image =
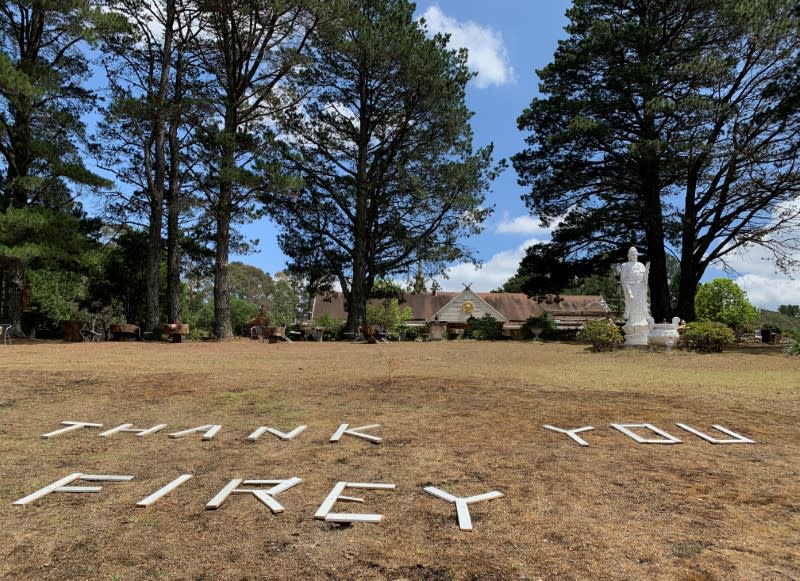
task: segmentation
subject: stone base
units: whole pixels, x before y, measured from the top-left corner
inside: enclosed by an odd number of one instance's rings
[[[632,324],[627,324],[622,327],[623,331],[625,334],[625,339],[624,346],[648,346],[648,337],[650,329],[648,325],[645,321],[644,323],[631,325]]]

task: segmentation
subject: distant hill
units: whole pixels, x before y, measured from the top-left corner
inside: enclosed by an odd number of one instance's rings
[[[780,329],[783,333],[790,332],[795,336],[800,337],[800,318],[790,317],[778,312],[764,309],[759,310],[760,315],[756,325],[760,327],[771,325]]]

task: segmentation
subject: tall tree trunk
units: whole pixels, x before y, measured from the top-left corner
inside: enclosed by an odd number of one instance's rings
[[[672,313],[668,282],[668,276],[666,264],[666,252],[664,246],[663,231],[661,235],[648,233],[648,257],[650,264],[648,285],[650,290],[651,314],[654,320],[659,323],[668,320]]]
[[[640,175],[642,182],[642,204],[641,215],[647,247],[647,259],[650,264],[648,284],[650,295],[650,312],[654,320],[659,323],[669,318],[672,312],[669,291],[666,258],[661,189],[660,161],[658,151],[648,151],[640,162]],[[644,123],[648,130],[644,133],[649,137],[643,142],[645,150],[653,146],[646,143],[657,143],[658,134],[651,119],[646,114]]]
[[[181,203],[181,145],[178,136],[178,128],[182,119],[185,63],[183,53],[185,47],[179,46],[174,67],[175,80],[174,85],[175,101],[167,134],[169,150],[169,168],[166,204],[167,208],[167,297],[169,322],[182,321],[180,267],[180,225]]]
[[[695,320],[695,296],[700,276],[695,260],[696,242],[696,208],[695,201],[700,163],[696,161],[689,168],[686,191],[684,198],[684,211],[682,219],[680,273],[677,306],[677,314],[684,320],[689,322]]]
[[[182,320],[180,270],[180,226],[179,222],[180,214],[180,197],[179,168],[180,160],[176,126],[174,123],[170,130],[169,138],[170,142],[170,161],[169,184],[166,203],[167,207],[167,309],[170,322]]]
[[[23,308],[24,274],[24,267],[22,261],[14,259],[10,259],[5,266],[5,295],[4,299],[8,321],[18,333],[22,332],[21,324]]]
[[[214,274],[214,299],[215,335],[220,339],[226,339],[233,336],[228,278],[228,262],[230,238],[230,212],[221,210],[217,218],[217,225]],[[220,197],[225,197],[221,190]]]
[[[371,289],[367,288],[366,273],[366,263],[365,259],[356,258],[354,262],[353,275],[348,298],[348,311],[347,330],[357,334],[361,326],[366,325],[366,309],[367,303]]]
[[[156,191],[152,192],[150,200],[151,205],[148,228],[148,256],[146,276],[145,305],[145,320],[143,324],[145,331],[152,331],[158,326],[160,317],[160,303],[159,299],[160,283],[161,247],[163,220],[163,189],[156,187]]]
[[[666,252],[664,246],[664,237],[663,218],[658,175],[656,168],[651,168],[645,186],[644,197],[643,220],[647,250],[647,260],[649,264],[649,273],[648,284],[650,296],[650,312],[654,320],[659,323],[668,319],[671,315],[671,306],[668,283],[668,276],[666,262]]]
[[[216,209],[216,239],[214,277],[214,291],[215,333],[218,338],[225,339],[233,337],[228,279],[228,265],[230,242],[230,228],[232,216],[232,203],[234,183],[233,176],[235,166],[236,104],[232,104],[226,117],[224,133],[221,137],[220,151],[221,149],[219,196]]]
[[[698,276],[696,267],[691,256],[684,260],[681,260],[680,269],[680,276],[677,311],[678,315],[685,321],[691,321],[695,320],[695,296],[700,277]]]
[[[172,56],[173,27],[175,18],[175,0],[166,2],[165,31],[160,58],[160,76],[156,95],[154,95],[155,109],[151,128],[155,159],[155,169],[150,196],[151,207],[148,234],[148,262],[145,307],[145,330],[153,330],[158,326],[160,319],[161,244],[163,224],[164,187],[166,176],[166,137],[165,133],[166,121],[166,112]]]

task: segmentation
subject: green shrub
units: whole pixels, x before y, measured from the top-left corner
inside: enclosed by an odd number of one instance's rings
[[[420,328],[417,326],[403,325],[398,326],[398,333],[404,340],[409,341],[413,341],[417,340],[420,336]]]
[[[617,325],[608,320],[600,320],[586,323],[577,335],[578,340],[591,342],[593,352],[603,352],[615,350],[618,345],[623,343],[623,337]]]
[[[749,301],[745,292],[731,280],[726,278],[718,278],[698,286],[695,301],[696,314],[699,321],[711,321],[723,323],[732,329],[737,340],[746,332],[751,332],[754,328],[754,322],[758,320],[759,314]]]
[[[791,343],[784,349],[784,353],[790,356],[800,356],[800,337],[794,337]]]
[[[684,337],[691,348],[702,353],[718,353],[723,351],[725,345],[733,343],[735,339],[733,332],[728,326],[722,323],[714,322],[694,322],[687,325],[686,331]]]
[[[346,322],[342,320],[332,318],[326,312],[317,318],[314,322],[314,327],[319,327],[323,329],[323,337],[328,340],[336,340],[341,338],[346,329]]]
[[[412,311],[410,307],[400,308],[398,299],[395,298],[391,299],[387,299],[379,303],[368,304],[366,310],[366,321],[368,325],[381,325],[387,333],[396,333],[401,325],[412,317]]]
[[[485,315],[479,319],[471,316],[467,323],[470,325],[471,337],[478,340],[495,340],[501,337],[502,331],[496,319],[485,313]]]
[[[532,329],[542,329],[538,336],[541,338],[550,338],[555,330],[555,322],[550,314],[545,311],[541,315],[528,318],[521,328],[520,334],[522,339],[527,340],[534,339],[536,336]]]

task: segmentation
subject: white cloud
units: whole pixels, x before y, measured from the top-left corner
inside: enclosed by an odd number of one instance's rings
[[[557,222],[548,227],[542,226],[538,218],[528,215],[521,215],[510,219],[506,213],[503,219],[497,225],[495,229],[495,233],[508,234],[521,234],[538,237],[549,237],[552,231],[557,226]]]
[[[741,287],[747,294],[750,301],[754,306],[776,311],[779,305],[788,304],[800,304],[800,281],[778,276],[769,277],[757,274],[748,274],[735,279],[735,283]]]
[[[436,277],[437,282],[441,285],[441,290],[450,291],[461,291],[464,284],[469,284],[475,292],[488,292],[501,286],[512,276],[516,273],[520,263],[528,247],[543,240],[533,238],[527,240],[514,249],[502,251],[494,255],[479,268],[469,263],[461,263],[448,269],[448,278]]]
[[[478,75],[474,82],[478,88],[486,88],[492,85],[502,85],[510,83],[514,80],[514,71],[510,64],[501,33],[489,27],[484,27],[472,21],[459,21],[445,14],[436,4],[426,10],[423,15],[429,30],[432,34],[443,33],[450,35],[449,48],[468,48],[468,65],[471,70],[476,71]]]
[[[725,256],[724,261],[724,265],[720,260],[712,266],[721,269],[727,268],[727,269],[740,274],[754,274],[769,278],[785,278],[785,275],[778,273],[776,268],[773,254],[767,249],[761,246],[753,245],[743,249],[739,249]],[[790,253],[792,258],[800,263],[800,253]]]
[[[713,266],[717,268],[727,267],[739,276],[733,280],[746,292],[751,303],[760,308],[775,310],[782,304],[800,304],[800,281],[793,278],[800,275],[796,269],[790,276],[781,272],[776,268],[773,253],[761,246],[754,245],[736,251],[726,256],[723,265],[719,262]],[[787,221],[787,229],[777,234],[775,239],[785,248],[796,247],[798,243],[797,234],[800,223],[797,213],[800,208],[800,201],[793,201],[780,205],[775,212],[776,220]],[[800,263],[800,252],[789,252],[789,259]]]

